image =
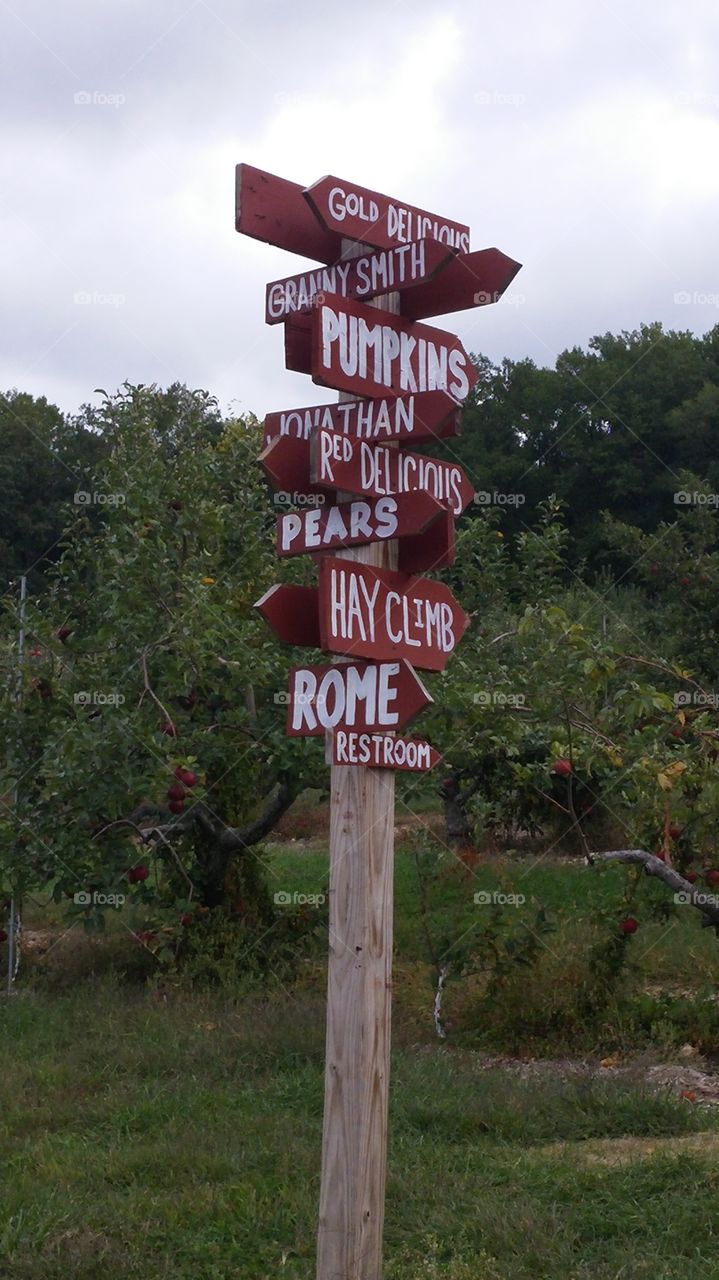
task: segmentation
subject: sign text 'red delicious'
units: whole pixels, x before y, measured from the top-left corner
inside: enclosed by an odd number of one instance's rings
[[[320,428],[312,436],[310,442],[310,482],[313,487],[377,496],[425,491],[439,502],[449,507],[455,516],[459,518],[476,493],[459,463],[449,463],[435,458],[360,441]]]
[[[304,191],[304,195],[316,214],[322,226],[345,237],[379,247],[390,247],[429,236],[467,253],[470,246],[470,230],[468,226],[439,216],[384,195],[331,176],[325,176]]]
[[[430,391],[445,391],[461,404],[477,380],[477,373],[458,337],[445,331],[390,315],[351,300],[332,298],[314,310],[312,319],[311,372],[316,382],[359,395],[400,394]]]
[[[364,400],[351,400],[336,404],[326,404],[287,410],[269,414],[264,419],[264,440],[267,445],[277,436],[288,436],[308,440],[313,427],[321,426],[360,438],[384,440],[415,440],[427,438],[443,438],[459,434],[459,412],[456,402],[445,392],[438,391],[400,397],[386,397]]]
[[[294,314],[305,314],[329,295],[367,299],[392,291],[401,291],[429,282],[436,273],[455,256],[455,251],[435,240],[423,239],[415,242],[349,259],[269,283],[266,287],[266,323],[275,324]]]
[[[446,586],[442,583],[353,562],[328,557],[319,565],[319,620],[321,647],[327,651],[384,661],[403,657],[421,668],[442,671],[469,623],[469,619]]]
[[[399,730],[432,702],[432,698],[412,666],[404,661],[375,663],[349,662],[335,666],[313,665],[293,668],[290,673],[287,719],[287,735],[292,736],[318,736],[340,724],[361,732]]]

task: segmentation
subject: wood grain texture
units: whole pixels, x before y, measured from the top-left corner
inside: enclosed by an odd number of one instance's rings
[[[328,997],[323,1141],[316,1280],[381,1280],[386,1168],[391,1022],[395,781],[394,772],[339,766],[331,768]],[[347,549],[341,557],[386,568],[397,568],[397,541]],[[376,299],[374,305],[397,315],[399,308],[398,293]],[[360,255],[364,246],[343,241],[344,257]]]

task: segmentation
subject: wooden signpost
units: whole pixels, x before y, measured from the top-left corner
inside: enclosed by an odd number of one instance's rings
[[[331,176],[306,188],[247,165],[237,166],[236,226],[238,231],[326,265],[267,285],[267,323],[285,323],[285,364],[340,392],[340,402],[267,415],[261,463],[274,486],[290,494],[298,510],[282,512],[277,521],[278,557],[309,553],[317,560],[317,587],[276,584],[256,604],[281,641],[336,654],[335,665],[312,664],[292,668],[287,701],[287,734],[324,737],[331,770],[330,903],[325,1099],[316,1280],[381,1280],[390,1043],[395,772],[430,770],[440,757],[427,740],[395,736],[431,699],[413,667],[442,671],[470,621],[444,584],[416,575],[452,563],[455,522],[474,494],[462,467],[403,450],[404,443],[456,435],[459,409],[478,375],[458,338],[417,320],[498,300],[520,266],[495,249],[470,253],[469,227]]]

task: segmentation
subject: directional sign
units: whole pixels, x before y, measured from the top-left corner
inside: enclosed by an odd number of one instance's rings
[[[278,584],[271,587],[254,605],[263,616],[282,643],[320,648],[320,636],[318,616],[318,595],[316,587],[306,587],[287,584]]]
[[[477,381],[477,372],[459,339],[451,333],[396,317],[352,300],[330,298],[314,310],[311,320],[311,373],[316,382],[358,395],[402,394],[438,390],[447,392],[460,404]],[[296,368],[303,355],[301,349],[291,367]],[[286,330],[295,327],[286,323]]]
[[[277,520],[277,553],[280,557],[336,551],[341,547],[381,542],[399,536],[398,569],[406,573],[437,571],[453,564],[455,555],[454,518],[451,511],[436,501],[429,493],[420,491],[409,494],[356,500],[331,506],[309,505],[300,510],[283,513]],[[314,495],[295,489],[295,498],[300,493],[310,502]]]
[[[404,658],[423,669],[442,670],[470,622],[445,584],[347,560],[327,557],[319,564],[319,623],[322,648],[331,652],[384,661]]]
[[[318,499],[320,504],[326,500],[326,493],[317,486],[313,487],[310,481],[310,441],[284,436],[277,437],[263,450],[258,459],[272,485],[276,490]]]
[[[455,250],[432,239],[424,239],[349,259],[269,283],[266,288],[266,323],[275,324],[295,314],[307,314],[328,295],[368,299],[393,291],[403,291],[430,281],[457,254]]]
[[[508,257],[494,247],[472,253],[458,255],[433,279],[402,295],[400,305],[402,315],[417,320],[485,305],[497,302],[521,268],[521,264]]]
[[[328,744],[328,763],[336,765],[361,765],[372,768],[381,768],[405,771],[424,772],[431,770],[441,760],[441,756],[426,740],[398,738],[391,734],[358,732],[338,728],[331,735]]]
[[[352,400],[337,404],[325,404],[268,414],[264,421],[264,440],[266,445],[279,436],[287,436],[308,440],[313,427],[321,426],[359,438],[400,441],[450,437],[459,434],[460,414],[455,401],[445,392],[437,391],[399,397],[364,400]]]
[[[306,198],[323,227],[344,237],[381,248],[388,248],[425,237],[430,237],[465,252],[470,249],[470,230],[468,226],[436,215],[409,205],[403,202],[331,176],[325,176],[305,191]]]
[[[310,441],[310,467],[308,479],[311,489],[342,491],[363,495],[379,496],[425,490],[459,517],[475,496],[475,491],[461,466],[423,455],[358,440],[320,427],[313,434]],[[279,450],[279,444],[275,444],[270,450]],[[269,452],[265,450],[260,460]]]
[[[302,186],[266,172],[247,164],[238,164],[236,168],[236,206],[235,223],[237,231],[291,252],[325,263],[331,263],[342,257],[342,237],[323,229],[304,198]]]
[[[433,702],[431,696],[411,665],[403,661],[381,663],[347,662],[335,666],[313,665],[292,668],[290,672],[286,733],[290,736],[318,736],[339,725],[362,732],[400,729]]]
[[[384,496],[283,513],[277,520],[277,553],[281,558],[310,552],[336,550],[345,546],[360,545],[423,533],[431,523],[444,515],[446,509],[426,491],[398,496]]]

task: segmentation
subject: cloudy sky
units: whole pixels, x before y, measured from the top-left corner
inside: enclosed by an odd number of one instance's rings
[[[281,327],[263,325],[264,283],[309,266],[302,259],[239,235],[234,231],[234,166],[242,160],[307,186],[327,172],[471,225],[473,249],[495,245],[525,265],[501,304],[437,322],[457,332],[469,350],[552,364],[558,351],[602,333],[654,321],[702,333],[719,321],[718,218],[719,206],[719,10],[714,0],[501,0],[370,0],[351,5],[341,0],[0,0],[0,258],[3,270],[0,387],[28,390],[73,411],[99,387],[114,389],[123,381],[168,383],[176,379],[214,392],[225,409],[268,411],[334,398],[303,376],[284,371]]]

